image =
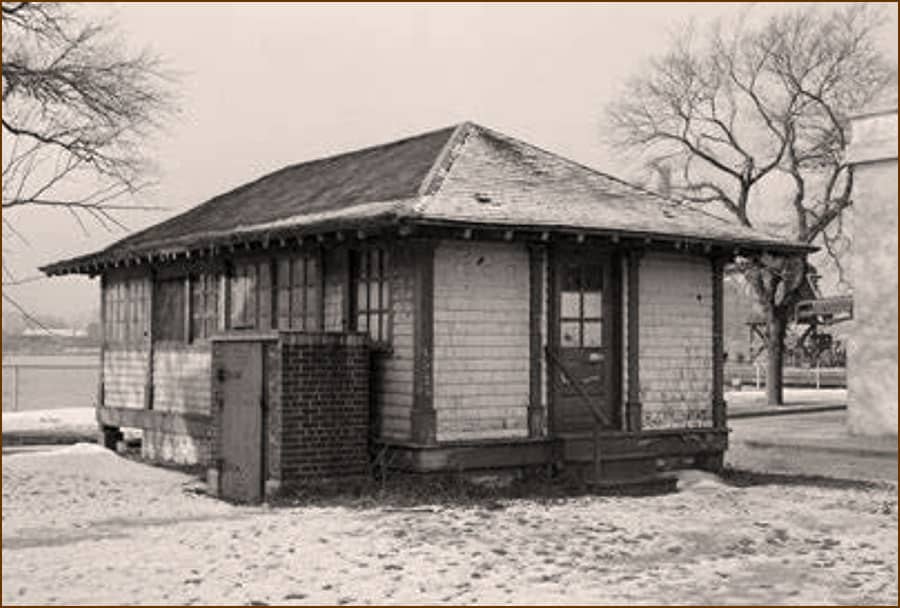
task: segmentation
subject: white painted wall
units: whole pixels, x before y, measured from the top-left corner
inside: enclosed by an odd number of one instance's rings
[[[712,382],[713,378],[712,337],[713,316],[711,263],[707,258],[661,253],[649,253],[641,259],[640,269],[639,338],[640,353],[639,368],[643,414],[642,427],[648,429],[702,427],[712,425]]]
[[[436,247],[434,263],[434,405],[437,415],[437,440],[442,441],[497,438],[528,437],[527,411],[529,396],[529,261],[527,250],[523,244],[443,241]]]

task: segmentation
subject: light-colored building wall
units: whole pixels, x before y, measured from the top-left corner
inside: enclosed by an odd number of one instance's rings
[[[103,355],[103,395],[104,405],[108,407],[141,409],[145,407],[145,389],[146,385],[149,354],[149,348],[145,349],[135,346],[106,346]]]
[[[848,156],[854,167],[853,203],[854,209],[851,272],[853,290],[854,318],[848,350],[848,424],[850,432],[866,435],[898,435],[898,391],[897,376],[898,354],[898,282],[897,275],[898,253],[898,215],[897,106],[895,97],[887,107],[856,118],[852,121],[852,142]]]
[[[639,361],[640,395],[642,406],[642,429],[685,428],[712,426],[713,353],[712,346],[713,317],[712,268],[708,258],[662,253],[649,253],[641,258],[639,273]]]
[[[159,411],[207,415],[211,414],[211,351],[209,343],[205,341],[195,345],[158,345],[154,352],[153,378],[154,376],[153,409]]]
[[[529,254],[524,244],[442,241],[436,249],[434,260],[434,404],[437,417],[437,440],[442,441],[491,438],[523,438],[528,436],[529,370],[530,360],[529,335]]]

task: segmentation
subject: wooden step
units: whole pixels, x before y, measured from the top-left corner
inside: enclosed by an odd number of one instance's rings
[[[629,477],[609,477],[596,480],[590,476],[585,478],[585,482],[594,494],[609,495],[640,496],[666,494],[676,491],[678,481],[677,476],[671,474],[657,473],[648,475]]]

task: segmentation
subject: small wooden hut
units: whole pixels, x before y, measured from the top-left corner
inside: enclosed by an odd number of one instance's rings
[[[655,468],[658,458],[690,458],[700,466],[716,466],[728,444],[722,370],[722,267],[737,253],[805,254],[808,248],[685,206],[482,126],[466,123],[390,143],[287,167],[241,186],[93,254],[51,264],[42,270],[51,275],[82,273],[101,278],[104,343],[97,419],[112,439],[119,427],[141,427],[146,457],[207,464],[224,477],[243,475],[252,494],[311,477],[360,473],[372,457],[395,468],[418,472],[590,463],[601,477],[642,476]]]

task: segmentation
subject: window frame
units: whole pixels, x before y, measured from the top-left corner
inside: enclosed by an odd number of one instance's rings
[[[321,255],[317,252],[309,251],[299,251],[273,257],[273,327],[279,330],[308,331],[321,331],[323,303],[323,280]],[[297,283],[298,269],[300,279]]]
[[[560,278],[560,306],[558,320],[558,328],[561,348],[604,348],[604,330],[605,280],[606,270],[604,264],[598,264],[578,262],[568,262],[563,265],[563,274]],[[589,293],[596,292],[600,293],[600,306],[599,310],[600,316],[585,316],[585,292]],[[562,300],[563,293],[577,293],[578,299],[578,316],[566,316],[563,311]],[[585,346],[585,326],[592,323],[600,325],[600,344],[596,345]],[[577,324],[578,332],[578,343],[573,345],[566,345],[563,341],[563,325],[568,324]],[[600,282],[599,289],[587,289],[585,277],[588,269],[593,267],[597,268]],[[578,272],[578,289],[564,289],[570,271],[577,268]]]
[[[349,279],[349,330],[367,334],[370,342],[375,348],[389,350],[393,339],[393,273],[390,250],[383,245],[372,245],[351,250]],[[372,287],[373,281],[377,286],[377,307],[372,306]],[[365,309],[360,308],[360,291],[363,285],[365,290]],[[377,252],[376,272],[372,272],[372,252]],[[374,337],[371,331],[373,317],[376,318],[377,333]],[[366,319],[365,329],[360,327],[360,316]]]
[[[147,316],[149,311],[147,304],[148,277],[139,275],[107,276],[102,287],[103,307],[103,340],[105,344],[128,345],[137,345],[147,338],[148,320]]]
[[[186,308],[190,305],[190,293],[189,274],[158,277],[154,278],[152,309],[153,320],[152,341],[157,344],[190,344],[191,311]],[[175,337],[177,330],[174,323],[168,322],[171,316],[164,315],[160,305],[164,294],[169,289],[170,284],[174,295],[179,289],[181,294],[179,299],[177,309],[181,311],[175,318],[180,319],[180,337]],[[162,331],[165,327],[164,335]]]
[[[220,330],[220,308],[222,304],[222,298],[220,292],[220,276],[217,272],[209,271],[195,271],[187,276],[188,285],[189,309],[188,329],[185,342],[191,344],[201,341],[207,341]]]

